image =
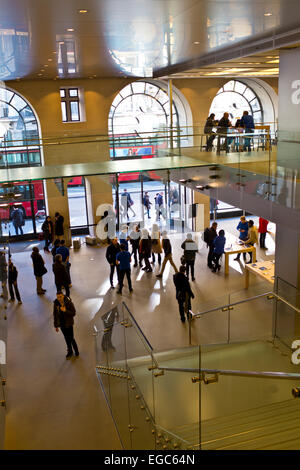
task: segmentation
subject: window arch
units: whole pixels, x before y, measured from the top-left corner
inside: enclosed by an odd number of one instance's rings
[[[109,114],[109,132],[110,136],[115,138],[120,135],[130,135],[143,137],[145,138],[153,136],[155,132],[170,127],[171,120],[170,117],[170,107],[168,93],[160,86],[150,82],[144,81],[138,81],[129,84],[118,93],[111,106]],[[173,101],[172,109],[173,127],[177,126],[179,121],[177,108]]]
[[[213,100],[210,109],[209,114],[213,113],[216,115],[216,119],[220,119],[223,116],[224,112],[228,112],[230,116],[230,120],[235,120],[242,117],[244,111],[248,111],[253,117],[255,123],[263,123],[263,111],[260,100],[252,88],[251,88],[244,83],[237,80],[231,80],[219,89],[217,94]]]
[[[34,111],[25,99],[13,90],[4,87],[0,87],[0,167],[33,166],[37,166],[41,165],[41,156],[40,135],[38,122]]]

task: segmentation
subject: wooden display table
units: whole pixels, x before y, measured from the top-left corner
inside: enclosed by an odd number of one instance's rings
[[[251,246],[234,242],[236,243],[232,244],[228,249],[225,245],[224,255],[225,253],[225,275],[229,275],[229,255],[233,254],[244,253],[248,253],[252,252],[252,259],[254,263],[256,260],[256,250],[255,246]]]
[[[273,261],[262,261],[264,262],[259,262],[246,265],[245,266],[245,288],[247,289],[249,286],[249,280],[250,272],[257,275],[261,277],[272,284],[274,284],[275,274],[275,265]]]

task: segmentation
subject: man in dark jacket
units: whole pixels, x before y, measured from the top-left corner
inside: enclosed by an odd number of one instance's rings
[[[228,130],[232,125],[229,119],[229,113],[225,112],[223,116],[220,120],[218,125],[217,132],[219,134],[225,135],[228,134]],[[232,137],[226,137],[225,142],[225,147],[227,152],[229,151],[229,147],[232,142],[235,139]]]
[[[149,259],[151,256],[151,249],[152,247],[151,242],[151,238],[147,229],[142,229],[141,232],[141,238],[139,248],[140,257],[140,261],[141,263],[144,259],[145,265],[146,266],[141,269],[145,271],[148,273],[152,272],[152,269],[150,264]]]
[[[54,232],[54,228],[53,223],[50,216],[47,216],[41,228],[44,234],[44,238],[45,242],[44,251],[49,251],[49,245],[53,242]]]
[[[22,210],[17,207],[14,207],[12,212],[11,215],[11,219],[15,229],[16,235],[18,235],[19,233],[19,228],[20,230],[20,234],[22,235],[23,235],[23,231],[22,227],[24,224],[24,215]]]
[[[214,267],[212,263],[213,256],[214,246],[213,242],[217,235],[217,225],[219,225],[215,222],[213,222],[211,227],[210,228],[205,230],[204,235],[204,240],[207,244],[207,246],[209,249],[207,261],[207,266],[212,269]]]
[[[70,293],[69,286],[69,277],[65,267],[63,263],[62,262],[62,256],[58,253],[55,257],[55,262],[53,265],[53,270],[57,292],[61,291],[62,287],[64,287],[66,292],[67,297],[69,297]]]
[[[43,295],[46,291],[46,290],[42,288],[43,279],[43,275],[47,272],[47,270],[45,266],[45,263],[42,257],[39,253],[39,251],[38,247],[33,247],[31,256],[33,264],[34,274],[36,278],[37,286],[37,294],[39,295]]]
[[[143,204],[147,212],[148,218],[149,219],[151,218],[150,213],[150,208],[152,204],[150,201],[150,198],[148,192],[145,192],[143,199]]]
[[[185,266],[180,266],[180,270],[173,277],[173,281],[175,285],[176,289],[176,298],[178,302],[179,306],[179,311],[182,323],[186,322],[185,321],[185,313],[189,320],[189,311],[191,308],[191,298],[194,298],[194,295],[191,289],[188,279],[185,274],[185,270],[186,270]]]
[[[61,239],[63,239],[62,238],[64,234],[64,226],[63,228],[64,221],[64,217],[57,212],[55,214],[55,234],[56,238]]]
[[[161,272],[155,277],[162,278],[165,267],[168,260],[173,267],[175,271],[175,273],[178,273],[178,270],[173,260],[172,255],[172,247],[166,231],[162,231],[162,245],[164,252],[164,260],[162,265]]]
[[[77,344],[74,338],[74,333],[73,329],[74,321],[74,316],[76,315],[76,311],[74,305],[70,299],[61,292],[59,291],[56,296],[57,297],[54,303],[53,313],[54,319],[54,326],[57,332],[58,332],[60,328],[64,336],[67,346],[67,353],[66,358],[69,359],[73,354],[74,349],[75,356],[78,357],[79,353]]]
[[[10,297],[10,302],[14,302],[15,301],[15,297],[16,294],[17,301],[18,299],[18,304],[22,304],[17,282],[18,272],[10,258],[9,261],[8,278]],[[15,294],[13,294],[15,290]]]
[[[121,252],[120,251],[120,244],[118,243],[118,239],[115,237],[111,242],[111,244],[107,247],[106,254],[106,258],[108,262],[110,265],[110,283],[112,288],[114,288],[113,282],[113,278],[115,269],[116,267],[118,281],[119,279],[119,272],[118,267],[116,263],[116,259],[117,253]]]
[[[132,247],[132,253],[131,253],[134,257],[134,267],[137,267],[138,263],[138,257],[139,247],[141,235],[139,225],[136,225],[134,230],[131,231],[129,235],[130,243]],[[139,263],[141,267],[141,261],[139,258]]]
[[[195,262],[196,254],[198,251],[197,244],[193,241],[191,233],[188,233],[187,236],[186,240],[182,243],[181,247],[184,251],[184,256],[183,254],[186,264],[186,275],[189,280],[189,269],[191,269],[191,273],[192,281],[195,281],[194,272],[194,266]]]
[[[204,132],[205,134],[209,134],[209,137],[207,137],[206,151],[211,151],[213,142],[216,136],[216,134],[217,133],[213,132],[213,128],[218,124],[218,121],[215,121],[215,115],[213,112],[207,119],[204,129]]]
[[[254,121],[252,115],[249,115],[248,111],[244,111],[243,114],[241,121],[246,134],[251,134],[254,132],[255,126]],[[251,138],[247,137],[245,137],[244,141],[244,145],[243,149],[245,152],[247,149],[250,153],[251,149]]]

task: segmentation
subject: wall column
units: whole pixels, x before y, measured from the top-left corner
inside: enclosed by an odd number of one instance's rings
[[[85,177],[86,181],[87,201],[88,217],[90,228],[89,226],[89,231],[91,236],[96,236],[96,225],[101,219],[100,210],[99,206],[104,205],[113,205],[112,189],[112,185],[110,179],[110,175],[104,176],[97,175],[99,176],[91,176]]]
[[[199,205],[198,206],[197,213],[195,220],[195,231],[203,231],[205,228],[210,226],[210,197],[200,192],[196,191],[194,191],[194,203]]]

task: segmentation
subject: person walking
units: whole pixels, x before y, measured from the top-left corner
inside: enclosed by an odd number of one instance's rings
[[[188,278],[185,274],[186,268],[182,265],[177,273],[173,275],[173,281],[176,288],[176,297],[179,307],[179,312],[182,323],[186,322],[185,321],[185,313],[188,321],[189,318],[189,310],[191,310],[191,299],[195,298],[191,289]]]
[[[45,251],[49,252],[49,245],[53,242],[54,234],[54,226],[50,216],[47,216],[41,228],[43,232],[44,236],[45,243],[44,250]]]
[[[126,187],[121,195],[121,204],[123,208],[123,215],[127,217],[127,221],[129,218],[128,211],[130,208],[133,213],[133,217],[137,216],[132,208],[132,207],[134,203],[129,192],[128,193]]]
[[[56,254],[60,254],[62,257],[62,262],[66,269],[67,274],[69,279],[68,283],[69,287],[72,287],[72,284],[70,274],[70,270],[71,264],[69,260],[70,254],[69,250],[65,245],[65,240],[60,240],[60,243],[56,250]]]
[[[22,304],[17,282],[18,272],[11,259],[9,259],[8,270],[8,278],[10,297],[9,302],[14,302],[15,300],[15,294],[19,305],[20,304]]]
[[[126,248],[126,251],[128,251],[129,244],[128,246],[128,244],[129,238],[127,230],[127,226],[126,225],[122,227],[122,231],[121,231],[119,236],[120,244],[124,244]]]
[[[64,217],[58,212],[56,212],[55,215],[55,237],[61,240],[63,238],[64,234]]]
[[[7,271],[7,265],[5,251],[0,251],[0,280],[2,288],[2,290],[1,297],[3,297],[6,302],[8,297],[7,284],[7,276],[8,278]]]
[[[269,221],[263,218],[259,217],[259,223],[258,232],[260,235],[259,241],[260,245],[260,248],[265,249],[266,249],[265,242],[267,232],[267,228]]]
[[[107,248],[106,253],[106,258],[110,266],[110,280],[111,288],[114,289],[113,278],[115,270],[116,269],[118,281],[119,279],[119,270],[118,266],[116,262],[116,257],[117,255],[120,251],[120,245],[118,241],[117,237],[115,237]]]
[[[175,273],[178,273],[178,270],[173,260],[172,255],[172,248],[171,243],[168,237],[167,231],[163,231],[162,234],[162,245],[164,253],[164,259],[160,273],[155,277],[162,278],[165,267],[167,262],[169,261],[175,271]]]
[[[134,229],[130,232],[129,237],[130,243],[132,247],[132,251],[131,255],[135,256],[134,257],[134,267],[138,267],[138,256],[139,258],[139,263],[141,267],[141,262],[139,254],[139,246],[141,235],[139,225],[137,224]]]
[[[237,227],[237,229],[240,233],[239,235],[239,239],[244,243],[245,243],[248,237],[248,231],[249,227],[248,225],[248,221],[246,221],[246,217],[245,216],[241,216],[240,219],[240,221]],[[239,262],[241,253],[238,253],[236,257],[236,258],[233,259]],[[243,258],[245,262],[246,260],[246,253],[243,253]]]
[[[149,259],[151,256],[151,238],[147,229],[142,229],[141,232],[141,238],[139,247],[139,251],[141,256],[140,260],[145,262],[145,266],[141,269],[144,270],[148,273],[153,271],[150,264]]]
[[[62,261],[62,255],[60,254],[56,254],[55,257],[55,262],[52,267],[54,275],[56,288],[59,293],[62,289],[64,287],[66,294],[67,298],[68,297],[70,296],[69,281],[69,277],[65,266]]]
[[[74,317],[76,314],[76,310],[73,303],[70,298],[66,296],[61,292],[57,292],[55,301],[54,302],[53,312],[54,322],[54,327],[57,333],[60,329],[63,334],[66,342],[67,347],[67,351],[66,360],[73,356],[73,350],[76,357],[80,356],[77,344],[74,337],[74,332],[73,328],[74,322]]]
[[[258,232],[257,228],[254,224],[254,222],[253,220],[249,220],[248,225],[249,229],[248,230],[248,237],[245,242],[246,246],[247,245],[253,246],[258,243]],[[245,264],[249,264],[252,263],[253,256],[253,252],[249,252],[250,258],[250,260]]]
[[[119,267],[119,288],[117,292],[118,294],[122,294],[123,284],[124,278],[126,274],[126,276],[130,293],[133,291],[131,280],[131,267],[130,269],[131,257],[130,252],[126,250],[126,246],[123,244],[120,245],[121,251],[117,254],[116,258],[116,262]]]
[[[243,129],[246,134],[253,134],[254,132],[255,126],[254,122],[253,117],[251,114],[250,116],[248,111],[244,111],[243,114],[241,121]],[[251,140],[253,140],[249,137],[245,137],[244,140],[244,144],[243,149],[244,151],[248,150],[248,152],[251,152]]]
[[[213,242],[217,235],[217,228],[218,224],[215,222],[213,222],[210,228],[206,228],[204,232],[204,241],[209,249],[208,254],[207,261],[207,265],[211,270],[213,267],[212,261],[214,248]]]
[[[160,216],[163,215],[163,193],[156,193],[156,195],[154,199],[155,201],[156,219],[158,221],[160,220]]]
[[[45,294],[46,290],[42,288],[43,279],[43,275],[47,273],[47,268],[45,267],[45,263],[42,257],[39,252],[39,250],[37,247],[33,247],[31,256],[33,264],[34,274],[36,278],[37,286],[37,294],[40,295]]]
[[[212,270],[213,272],[220,271],[221,266],[219,263],[221,257],[224,252],[226,240],[225,236],[225,232],[224,230],[220,230],[218,236],[216,237],[215,238],[213,242],[214,248],[212,261],[214,265],[213,269]]]
[[[22,210],[16,206],[14,206],[11,215],[11,219],[15,229],[15,234],[18,235],[19,235],[19,231],[20,229],[20,234],[23,235],[23,231],[22,226],[25,225],[24,214]]]
[[[151,237],[151,242],[152,260],[152,264],[155,264],[155,254],[157,254],[157,256],[159,267],[161,264],[161,259],[162,247],[160,237],[160,233],[159,228],[157,224],[153,224],[152,228]]]
[[[194,270],[194,269],[196,254],[198,251],[197,245],[193,239],[192,238],[192,234],[188,232],[186,240],[182,243],[181,247],[184,251],[184,255],[183,256],[185,261],[186,269],[186,275],[189,280],[189,272],[191,269],[191,275],[192,281],[195,281]]]
[[[152,203],[150,202],[150,198],[148,192],[145,192],[143,199],[143,204],[146,210],[146,212],[149,220],[151,218],[150,214],[150,210]]]

